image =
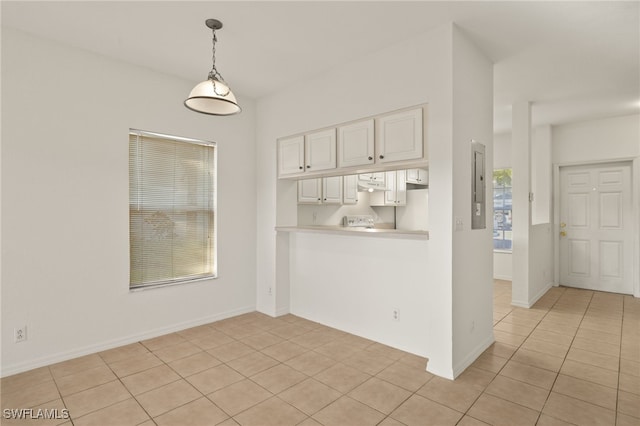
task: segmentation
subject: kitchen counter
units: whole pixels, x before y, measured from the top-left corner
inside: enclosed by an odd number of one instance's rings
[[[275,227],[276,231],[283,232],[299,232],[322,233],[355,236],[378,237],[395,238],[429,240],[429,235],[428,231],[419,231],[373,228],[353,227],[331,226],[314,226],[308,225],[306,226],[285,226]]]

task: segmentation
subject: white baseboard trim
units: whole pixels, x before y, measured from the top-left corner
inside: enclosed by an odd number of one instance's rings
[[[489,336],[479,345],[466,356],[461,362],[454,366],[453,371],[454,378],[457,377],[479,357],[488,347],[492,345],[495,341],[494,335],[492,330]]]
[[[497,274],[499,275],[494,275],[493,278],[494,279],[509,281],[512,281],[512,276],[502,275]]]
[[[287,307],[285,308],[283,308],[276,310],[275,315],[275,317],[278,317],[289,314],[290,313],[290,309]]]
[[[67,351],[41,357],[13,364],[2,366],[0,373],[0,377],[4,377],[79,357],[92,354],[163,335],[210,323],[228,318],[255,311],[255,305],[245,307],[223,312],[213,315],[151,330],[146,332],[115,339],[109,341],[77,348]]]
[[[530,309],[546,292],[554,286],[554,282],[549,282],[535,295],[531,299],[527,301],[520,301],[512,300],[511,305],[517,307],[525,308],[526,309]]]
[[[529,307],[532,307],[547,291],[553,287],[553,282],[548,282],[538,293],[531,298]]]
[[[511,305],[511,306],[525,308],[525,309],[529,309],[530,307],[528,302],[526,301],[518,301],[512,300]]]

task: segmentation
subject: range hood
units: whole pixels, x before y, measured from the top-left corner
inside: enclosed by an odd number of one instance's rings
[[[362,180],[358,179],[358,191],[366,191],[370,192],[379,191],[383,191],[387,190],[385,182],[366,180]]]

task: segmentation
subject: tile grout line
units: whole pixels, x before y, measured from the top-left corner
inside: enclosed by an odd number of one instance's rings
[[[594,292],[591,292],[591,296],[586,306],[579,323],[573,336],[570,343],[569,348],[563,359],[562,363],[550,388],[549,393],[542,408],[540,412],[540,416],[542,415],[543,411],[547,404],[552,393],[554,388],[563,366],[566,361],[568,354],[572,347],[575,339],[586,314],[594,296]],[[553,418],[557,418],[548,414],[546,414]],[[559,419],[558,420],[566,421],[567,420]],[[558,302],[556,301],[553,306]],[[566,293],[566,289],[563,294]]]
[[[537,328],[545,317],[550,313],[553,308],[564,294],[567,290],[564,290],[561,296],[559,296],[553,304],[548,308],[546,313],[539,319],[536,325],[526,337],[520,345],[518,345],[516,350],[512,353],[503,366],[495,373],[495,377],[487,385],[478,397],[474,402],[467,410],[467,413],[480,397],[486,393],[486,390],[500,374],[500,373],[513,357],[526,341],[529,337]],[[545,399],[545,404],[543,404],[542,409],[538,413],[535,424],[537,424],[541,415],[542,415],[542,410],[547,401]],[[530,408],[514,402],[508,401],[523,407],[530,409]],[[551,391],[551,387],[549,390],[549,396]],[[556,378],[559,373],[558,371],[556,374]],[[501,319],[498,323],[502,322]],[[489,392],[488,395],[492,395]],[[510,314],[514,311],[512,310]]]

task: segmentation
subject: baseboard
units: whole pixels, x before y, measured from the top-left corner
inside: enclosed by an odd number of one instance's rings
[[[492,345],[495,341],[494,335],[492,330],[490,334],[485,341],[484,341],[465,357],[461,362],[454,366],[453,371],[454,378],[457,377],[479,357],[486,349]]]
[[[502,275],[494,275],[493,278],[494,279],[509,281],[512,281],[512,276]]]
[[[548,290],[552,288],[554,283],[552,282],[548,282],[550,283],[547,283],[543,289],[542,289],[535,295],[533,297],[530,301],[529,307],[532,307]]]
[[[227,311],[213,315],[160,328],[155,329],[142,333],[74,349],[69,351],[54,354],[6,366],[2,366],[0,377],[4,377],[75,358],[107,350],[148,339],[179,331],[255,311],[255,306],[250,306]]]
[[[511,305],[517,307],[526,308],[524,309],[529,309],[550,289],[554,286],[554,282],[549,282],[535,295],[531,299],[527,301],[520,301],[512,300]]]
[[[282,308],[275,311],[275,317],[278,317],[289,314],[290,313],[290,309],[288,308]]]
[[[511,305],[511,306],[523,308],[528,309],[530,308],[528,301],[518,301],[512,300]]]

